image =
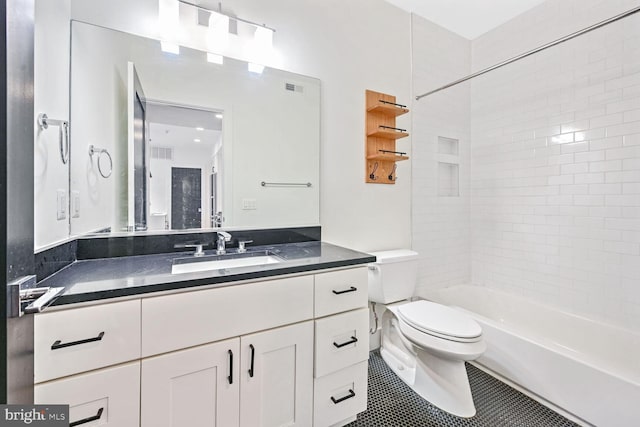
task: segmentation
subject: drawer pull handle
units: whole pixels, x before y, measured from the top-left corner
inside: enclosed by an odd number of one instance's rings
[[[101,407],[98,411],[96,415],[70,423],[69,426],[72,427],[98,420],[100,419],[103,412],[104,408]]]
[[[338,399],[336,399],[332,396],[331,395],[331,399],[334,404],[337,404],[351,398],[355,397],[356,394],[355,393],[352,389],[349,389],[349,393],[348,395]]]
[[[229,358],[229,373],[228,380],[229,384],[233,384],[233,354],[232,350],[228,350]]]
[[[333,342],[333,344],[336,348],[340,348],[358,342],[358,340],[356,337],[352,336],[350,340],[340,344]]]
[[[250,377],[253,377],[254,375],[254,365],[255,349],[253,345],[251,344],[250,343],[251,355],[250,364],[250,368],[248,371]]]
[[[353,286],[350,287],[350,288],[346,290],[340,291],[333,290],[332,292],[337,295],[346,293],[353,292],[357,291],[357,288]]]
[[[82,340],[65,343],[63,343],[59,340],[57,340],[52,344],[51,349],[52,350],[78,345],[84,344],[97,341],[101,341],[105,333],[101,331],[97,337]]]

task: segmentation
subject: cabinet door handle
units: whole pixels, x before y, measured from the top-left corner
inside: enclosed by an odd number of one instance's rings
[[[349,393],[348,395],[338,399],[336,399],[332,396],[331,395],[331,399],[334,404],[337,404],[351,398],[355,397],[356,394],[355,393],[352,389],[349,389]]]
[[[229,358],[229,373],[228,380],[229,384],[233,384],[233,354],[232,350],[228,350]]]
[[[253,377],[254,375],[254,365],[255,349],[253,345],[251,343],[249,346],[251,350],[250,368],[248,371],[250,377]]]
[[[92,338],[81,340],[65,343],[63,343],[59,340],[57,340],[52,344],[51,349],[52,350],[83,344],[97,341],[101,341],[105,333],[104,332],[100,332],[98,336]]]
[[[76,421],[70,423],[68,427],[72,427],[88,423],[94,421],[98,420],[100,419],[103,412],[104,408],[101,407],[98,411],[96,415]]]
[[[337,295],[346,293],[353,292],[357,291],[357,288],[353,286],[349,287],[351,288],[342,291],[338,291],[334,290],[332,292]]]
[[[355,337],[353,336],[352,335],[350,340],[340,344],[333,342],[333,344],[336,348],[340,348],[354,343],[358,342],[358,339]]]

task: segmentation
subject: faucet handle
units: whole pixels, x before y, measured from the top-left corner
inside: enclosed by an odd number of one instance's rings
[[[245,253],[246,251],[245,245],[251,243],[253,243],[253,240],[247,240],[243,241],[238,241],[238,243],[239,247],[237,252],[240,253]]]
[[[191,248],[195,248],[196,249],[194,255],[195,256],[203,256],[204,254],[203,247],[208,246],[208,244],[206,243],[196,243],[192,244],[176,245],[175,247]]]

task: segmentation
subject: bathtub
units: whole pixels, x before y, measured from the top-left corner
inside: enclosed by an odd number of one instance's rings
[[[424,295],[427,299],[454,307],[470,315],[481,324],[488,349],[474,364],[580,424],[607,427],[627,427],[640,425],[640,334],[617,328],[553,309],[510,294],[479,286],[462,285],[438,290]]]

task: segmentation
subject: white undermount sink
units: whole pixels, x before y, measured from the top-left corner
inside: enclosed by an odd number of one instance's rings
[[[183,258],[174,259],[171,272],[173,274],[177,274],[234,268],[255,266],[272,264],[281,262],[282,259],[267,252],[237,254],[219,255],[215,255],[199,257]]]

